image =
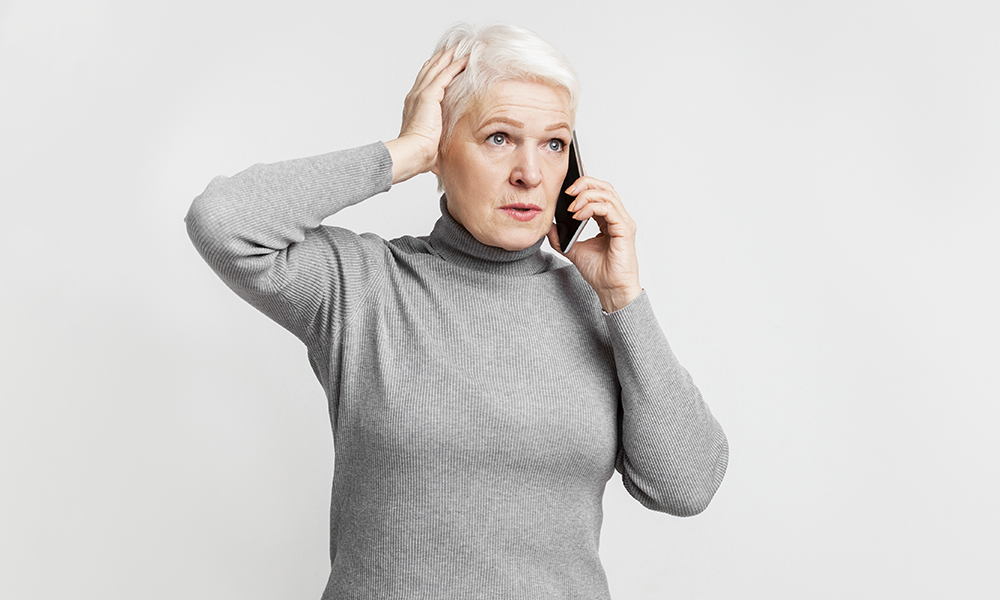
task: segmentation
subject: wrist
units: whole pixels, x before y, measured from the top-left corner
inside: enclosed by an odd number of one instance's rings
[[[616,288],[597,291],[598,297],[603,310],[607,313],[611,313],[626,307],[642,293],[642,287],[637,283],[623,288]]]
[[[430,148],[430,141],[423,138],[417,139],[413,136],[404,135],[384,143],[392,159],[392,183],[396,184],[422,173],[430,171],[436,157],[436,148]]]

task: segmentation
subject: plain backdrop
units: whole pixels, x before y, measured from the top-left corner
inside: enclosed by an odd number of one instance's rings
[[[4,0],[0,10],[0,597],[15,599],[318,599],[328,573],[328,508],[333,456],[326,402],[298,341],[233,295],[201,260],[187,238],[182,216],[212,177],[249,166],[390,139],[398,132],[402,100],[440,34],[454,21],[509,22],[531,28],[563,50],[578,69],[584,89],[577,125],[587,170],[615,185],[639,226],[640,275],[668,337],[729,435],[732,456],[727,477],[708,511],[689,520],[648,512],[626,494],[617,475],[608,484],[601,551],[615,599],[997,598],[998,585],[1000,373],[1000,4],[992,0],[865,1],[455,2]],[[427,234],[438,215],[435,181],[427,174],[336,216],[338,224],[388,237]]]

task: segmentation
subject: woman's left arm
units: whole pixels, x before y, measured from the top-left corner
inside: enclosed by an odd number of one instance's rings
[[[677,361],[657,321],[646,293],[642,293],[627,306],[606,316],[621,390],[622,425],[617,467],[630,494],[649,508],[679,516],[691,516],[705,510],[721,483],[728,463],[728,441],[721,427],[710,411],[689,374]]]
[[[578,220],[594,218],[601,232],[593,238],[575,244],[567,256],[596,293],[605,312],[614,351],[618,378],[621,385],[622,428],[617,467],[629,492],[648,508],[680,516],[695,515],[706,508],[722,481],[728,462],[728,440],[686,370],[678,363],[656,319],[646,294],[639,283],[635,243],[636,226],[610,183],[583,176],[567,190],[576,198],[569,208]],[[554,225],[549,234],[550,245],[559,249]]]

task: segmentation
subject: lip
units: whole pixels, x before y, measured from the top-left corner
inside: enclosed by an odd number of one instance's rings
[[[541,207],[533,204],[519,203],[513,203],[498,208],[503,212],[516,220],[524,222],[530,221],[539,215],[542,211]]]

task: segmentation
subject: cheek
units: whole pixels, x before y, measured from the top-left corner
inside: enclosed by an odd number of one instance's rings
[[[566,165],[559,163],[553,167],[547,179],[547,191],[550,195],[554,195],[553,199],[557,198],[559,193],[562,189],[562,185],[566,175],[567,169]]]

